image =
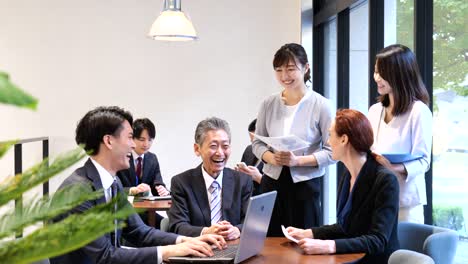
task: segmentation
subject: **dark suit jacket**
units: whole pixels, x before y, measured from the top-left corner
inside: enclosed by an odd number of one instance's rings
[[[203,228],[211,226],[211,212],[207,194],[207,190],[202,173],[201,165],[196,168],[191,169],[173,177],[171,183],[172,204],[168,214],[170,222],[170,231],[183,235],[195,237],[200,235]],[[223,171],[222,190],[222,219],[229,221],[232,225],[237,227],[242,231],[242,224],[244,220],[248,204],[252,191],[252,181],[250,176],[225,167]]]
[[[159,163],[157,158],[155,154],[150,152],[144,153],[143,166],[143,173],[141,181],[138,183],[146,183],[151,187],[151,191],[153,195],[158,196],[158,193],[155,188],[156,185],[161,185],[165,186],[160,171]],[[136,186],[136,175],[134,162],[134,158],[135,157],[131,156],[130,161],[130,168],[128,169],[119,171],[117,174],[124,187],[128,188]]]
[[[253,154],[252,149],[252,145],[250,145],[246,147],[242,156],[241,161],[246,163],[246,165],[250,166],[254,166],[258,163],[258,158]],[[255,195],[260,194],[260,184],[253,181],[253,193],[251,194]],[[263,173],[263,161],[260,161],[258,165],[257,164],[257,168],[262,175]]]
[[[374,158],[368,155],[368,159],[361,170],[355,184],[352,199],[351,210],[346,220],[347,228],[344,228],[338,224],[312,228],[314,238],[321,239],[332,239],[336,241],[336,253],[348,253],[357,252],[366,253],[366,256],[358,263],[387,263],[390,254],[399,248],[397,233],[399,202],[399,186],[396,176],[391,172],[376,162]],[[338,195],[345,191],[343,189],[344,181],[350,178],[345,176],[341,177],[338,189]]]
[[[142,247],[137,249],[131,250],[114,247],[111,242],[111,235],[107,234],[95,240],[83,247],[79,249],[61,256],[51,259],[51,263],[75,264],[102,263],[155,263],[157,259],[157,246],[164,245],[175,244],[177,235],[163,232],[145,225],[138,214],[132,214],[126,221],[127,226],[123,229],[118,231],[118,238],[122,236],[133,244]],[[90,188],[90,192],[103,189],[101,180],[97,170],[92,162],[88,159],[84,166],[78,169],[62,183],[59,189],[72,184],[81,184]],[[70,213],[81,213],[98,205],[106,202],[103,191],[103,196],[96,200],[88,201],[73,209]],[[118,192],[124,192],[119,180],[117,178],[118,186]],[[87,223],[83,223],[85,229]]]

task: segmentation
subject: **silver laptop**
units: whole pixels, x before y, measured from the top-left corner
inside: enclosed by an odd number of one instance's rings
[[[276,191],[261,194],[250,198],[240,238],[239,244],[235,245],[229,245],[227,249],[223,250],[214,250],[214,256],[201,258],[199,257],[170,257],[168,262],[173,263],[233,263],[237,264],[249,258],[258,254],[263,249],[264,243],[268,228],[277,193]]]

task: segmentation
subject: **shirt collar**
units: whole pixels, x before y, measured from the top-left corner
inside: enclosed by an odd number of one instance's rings
[[[137,158],[140,157],[142,158],[142,162],[143,162],[144,156],[146,154],[142,154],[141,156],[137,154],[133,149],[132,151],[132,155],[134,162],[135,165],[137,162]]]
[[[210,175],[206,172],[203,166],[203,164],[201,167],[203,176],[205,183],[206,189],[208,190],[213,182],[214,181],[216,180],[219,184],[220,188],[222,188],[223,171],[222,170],[216,179],[215,179]]]
[[[103,167],[96,161],[92,158],[91,159],[92,163],[93,163],[97,170],[101,180],[102,185],[104,190],[106,190],[111,187],[115,179],[115,176],[112,175]]]

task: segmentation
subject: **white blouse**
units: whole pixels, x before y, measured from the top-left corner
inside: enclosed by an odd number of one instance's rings
[[[405,113],[394,117],[387,123],[384,121],[385,117],[385,110],[381,103],[377,103],[371,106],[369,110],[368,117],[371,123],[374,133],[374,142],[372,150],[378,153],[400,153],[423,156],[419,159],[403,163],[408,174],[405,182],[400,182],[400,207],[413,206],[426,203],[425,172],[429,170],[430,164],[432,141],[432,114],[427,105],[420,101],[415,101],[409,110]]]

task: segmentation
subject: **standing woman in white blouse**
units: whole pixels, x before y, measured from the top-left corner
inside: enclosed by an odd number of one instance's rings
[[[327,142],[328,138],[328,129],[332,121],[332,116],[328,100],[305,85],[310,79],[310,68],[304,48],[300,44],[290,43],[282,46],[275,54],[273,64],[276,79],[282,87],[281,92],[272,95],[265,99],[261,105],[257,119],[256,135],[271,137],[294,135],[310,143],[309,147],[292,152],[274,150],[258,139],[254,139],[252,146],[254,154],[265,163],[263,170],[264,175],[261,180],[260,187],[261,193],[276,190],[278,194],[269,227],[268,236],[282,236],[281,225],[288,226],[298,226],[303,229],[318,226],[321,217],[320,200],[320,183],[317,178],[324,175],[326,166],[334,162],[331,157],[331,149]]]
[[[420,157],[414,160],[396,164],[392,164],[382,156],[378,156],[379,162],[395,172],[398,177],[400,188],[400,198],[399,221],[407,221],[419,223],[424,223],[424,215],[423,206],[426,202],[425,172],[429,170],[432,144],[432,113],[428,107],[429,101],[429,96],[421,77],[415,56],[411,50],[405,46],[398,44],[394,44],[383,49],[376,57],[374,79],[377,84],[379,96],[378,102],[370,107],[368,116],[374,130],[374,140],[373,151],[380,154],[393,153],[402,153]]]

